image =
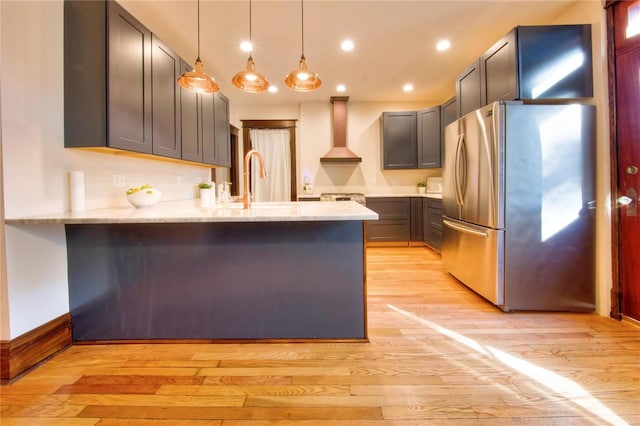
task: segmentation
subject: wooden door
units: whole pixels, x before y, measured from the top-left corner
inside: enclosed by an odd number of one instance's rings
[[[617,189],[619,234],[619,276],[620,310],[623,315],[640,321],[640,261],[640,221],[638,214],[638,193],[640,189],[640,38],[640,1],[620,1],[613,5],[613,12],[615,32],[615,99],[617,146]]]

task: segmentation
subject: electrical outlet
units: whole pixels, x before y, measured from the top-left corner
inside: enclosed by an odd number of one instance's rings
[[[125,175],[113,175],[113,186],[116,187],[124,187],[126,186],[126,182]]]

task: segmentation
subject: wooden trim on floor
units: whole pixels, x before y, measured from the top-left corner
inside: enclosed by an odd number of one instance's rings
[[[149,344],[273,344],[285,344],[294,343],[298,344],[309,343],[365,343],[369,342],[368,338],[338,339],[325,338],[311,339],[297,339],[272,338],[268,339],[141,339],[119,340],[115,339],[109,340],[86,340],[73,342],[73,346],[106,345]]]
[[[637,320],[633,318],[623,315],[621,321],[632,325],[638,328],[640,328],[640,321]]]
[[[71,314],[67,313],[37,328],[9,341],[0,341],[0,382],[5,383],[14,379],[72,344],[71,331]]]

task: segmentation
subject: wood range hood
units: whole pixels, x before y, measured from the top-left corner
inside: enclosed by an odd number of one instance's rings
[[[330,100],[332,104],[332,148],[324,156],[319,159],[324,163],[359,163],[363,159],[347,148],[347,104],[349,97],[345,96],[343,97],[331,97]]]

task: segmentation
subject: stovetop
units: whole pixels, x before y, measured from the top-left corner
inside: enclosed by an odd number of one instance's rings
[[[362,193],[322,193],[320,196],[321,201],[351,201],[349,200],[355,201],[361,204],[366,205],[366,196]]]

